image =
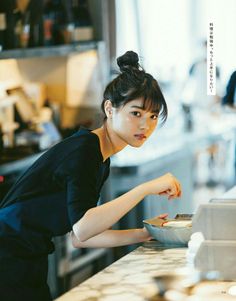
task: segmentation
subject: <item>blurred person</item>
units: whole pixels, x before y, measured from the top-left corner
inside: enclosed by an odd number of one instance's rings
[[[209,121],[213,114],[219,114],[221,106],[222,92],[222,85],[220,77],[220,71],[218,66],[216,66],[216,80],[215,84],[216,90],[216,95],[207,95],[207,40],[203,40],[200,44],[199,52],[199,58],[195,60],[189,69],[188,76],[184,85],[181,97],[182,107],[184,115],[184,126],[186,131],[198,130],[199,129],[209,128]],[[218,147],[217,143],[209,146],[206,150],[208,159],[207,160],[207,168],[208,178],[205,183],[209,186],[214,186],[218,184],[217,180],[214,179],[215,172],[214,171],[217,166],[217,159]]]
[[[222,96],[222,86],[220,78],[220,71],[218,66],[216,66],[216,95],[207,95],[207,41],[205,40],[201,42],[200,53],[199,58],[190,66],[188,74],[189,76],[185,83],[182,94],[182,102],[194,108],[200,109],[204,111],[210,111],[214,110],[214,107],[220,104]]]
[[[225,105],[226,105],[234,109],[236,109],[236,69],[231,75],[229,80],[227,84],[226,91],[226,92],[223,98],[222,99],[222,104]]]
[[[227,107],[236,112],[236,69],[231,75],[226,87],[226,92],[223,98],[222,99],[222,105]],[[236,183],[236,146],[235,144],[234,161],[234,170],[235,176],[234,183]]]
[[[108,84],[104,92],[102,107],[105,118],[102,126],[94,130],[82,129],[73,135],[58,143],[46,152],[19,178],[5,197],[0,203],[0,300],[9,301],[46,301],[51,300],[50,291],[47,283],[48,263],[47,256],[54,251],[52,237],[65,234],[71,231],[72,244],[75,248],[100,247],[111,247],[132,244],[152,239],[145,228],[121,230],[110,229],[114,224],[148,195],[165,195],[170,199],[181,197],[181,186],[178,180],[169,173],[157,178],[139,185],[119,197],[104,204],[97,206],[102,186],[109,175],[110,165],[110,156],[122,150],[128,145],[140,148],[155,130],[159,120],[165,121],[167,117],[167,106],[163,95],[156,80],[139,65],[139,58],[136,53],[129,51],[117,59],[120,70],[119,75]]]

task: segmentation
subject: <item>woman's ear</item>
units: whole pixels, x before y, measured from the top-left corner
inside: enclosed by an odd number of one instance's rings
[[[106,100],[104,104],[104,110],[107,117],[107,118],[111,118],[112,116],[112,104],[110,100]]]

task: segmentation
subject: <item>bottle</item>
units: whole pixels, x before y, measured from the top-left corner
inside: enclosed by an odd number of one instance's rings
[[[20,47],[23,48],[27,48],[29,46],[30,34],[30,27],[31,29],[30,22],[30,11],[26,11],[22,17],[21,23],[20,40]]]
[[[15,43],[14,34],[14,16],[13,12],[15,8],[15,0],[0,0],[0,12],[4,13],[5,17],[1,17],[5,19],[5,26],[2,25],[2,27],[5,27],[5,31],[4,34],[2,34],[4,37],[4,49],[10,49],[14,48]]]
[[[24,48],[28,47],[29,43],[30,33],[30,18],[29,1],[23,2],[16,1],[13,10],[12,8],[8,15],[10,24],[13,29],[13,34],[11,28],[11,40],[13,35],[13,41],[11,47],[12,48]]]
[[[54,20],[53,17],[52,4],[51,0],[49,0],[45,2],[43,12],[43,18],[44,36],[44,44],[45,46],[49,46],[54,44],[53,37],[53,24]]]
[[[74,38],[74,42],[92,40],[94,36],[92,23],[90,14],[89,10],[88,1],[86,0],[72,0],[72,7],[74,14],[75,29]]]
[[[12,49],[13,48],[21,48],[22,46],[22,42],[23,22],[21,12],[17,9],[19,8],[15,8],[13,12],[13,17],[14,30],[13,35],[14,33],[14,40]]]
[[[68,0],[70,1],[64,0],[63,4],[65,8],[65,19],[64,34],[64,38],[65,44],[69,44],[73,42],[74,40],[75,23],[74,16],[74,12],[72,4],[73,4],[73,0]]]
[[[14,21],[15,27],[14,31],[15,35],[15,48],[37,47],[43,45],[43,29],[42,14],[42,10],[43,6],[42,1],[32,0],[28,1],[27,5],[23,7],[17,6],[14,11]]]
[[[64,7],[61,0],[50,0],[48,1],[47,1],[44,7],[43,19],[44,27],[44,44],[47,46],[64,44],[64,37],[63,33],[65,22],[65,16],[66,16]]]
[[[30,30],[29,43],[29,47],[36,47],[43,46],[44,37],[43,26],[43,2],[41,1],[35,0],[31,0],[27,9],[30,13]]]
[[[6,46],[5,44],[5,40],[6,26],[6,16],[5,12],[0,10],[0,51],[4,50]]]

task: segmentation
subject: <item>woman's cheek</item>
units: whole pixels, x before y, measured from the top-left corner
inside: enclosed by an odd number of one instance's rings
[[[125,118],[126,122],[134,124],[133,123],[135,122],[135,118],[136,117],[132,116],[129,115]]]

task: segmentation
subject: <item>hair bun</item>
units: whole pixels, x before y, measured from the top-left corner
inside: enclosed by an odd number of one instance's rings
[[[125,54],[117,58],[117,63],[119,67],[122,72],[125,71],[131,67],[139,69],[140,65],[139,64],[139,59],[138,54],[132,51],[127,51]]]

